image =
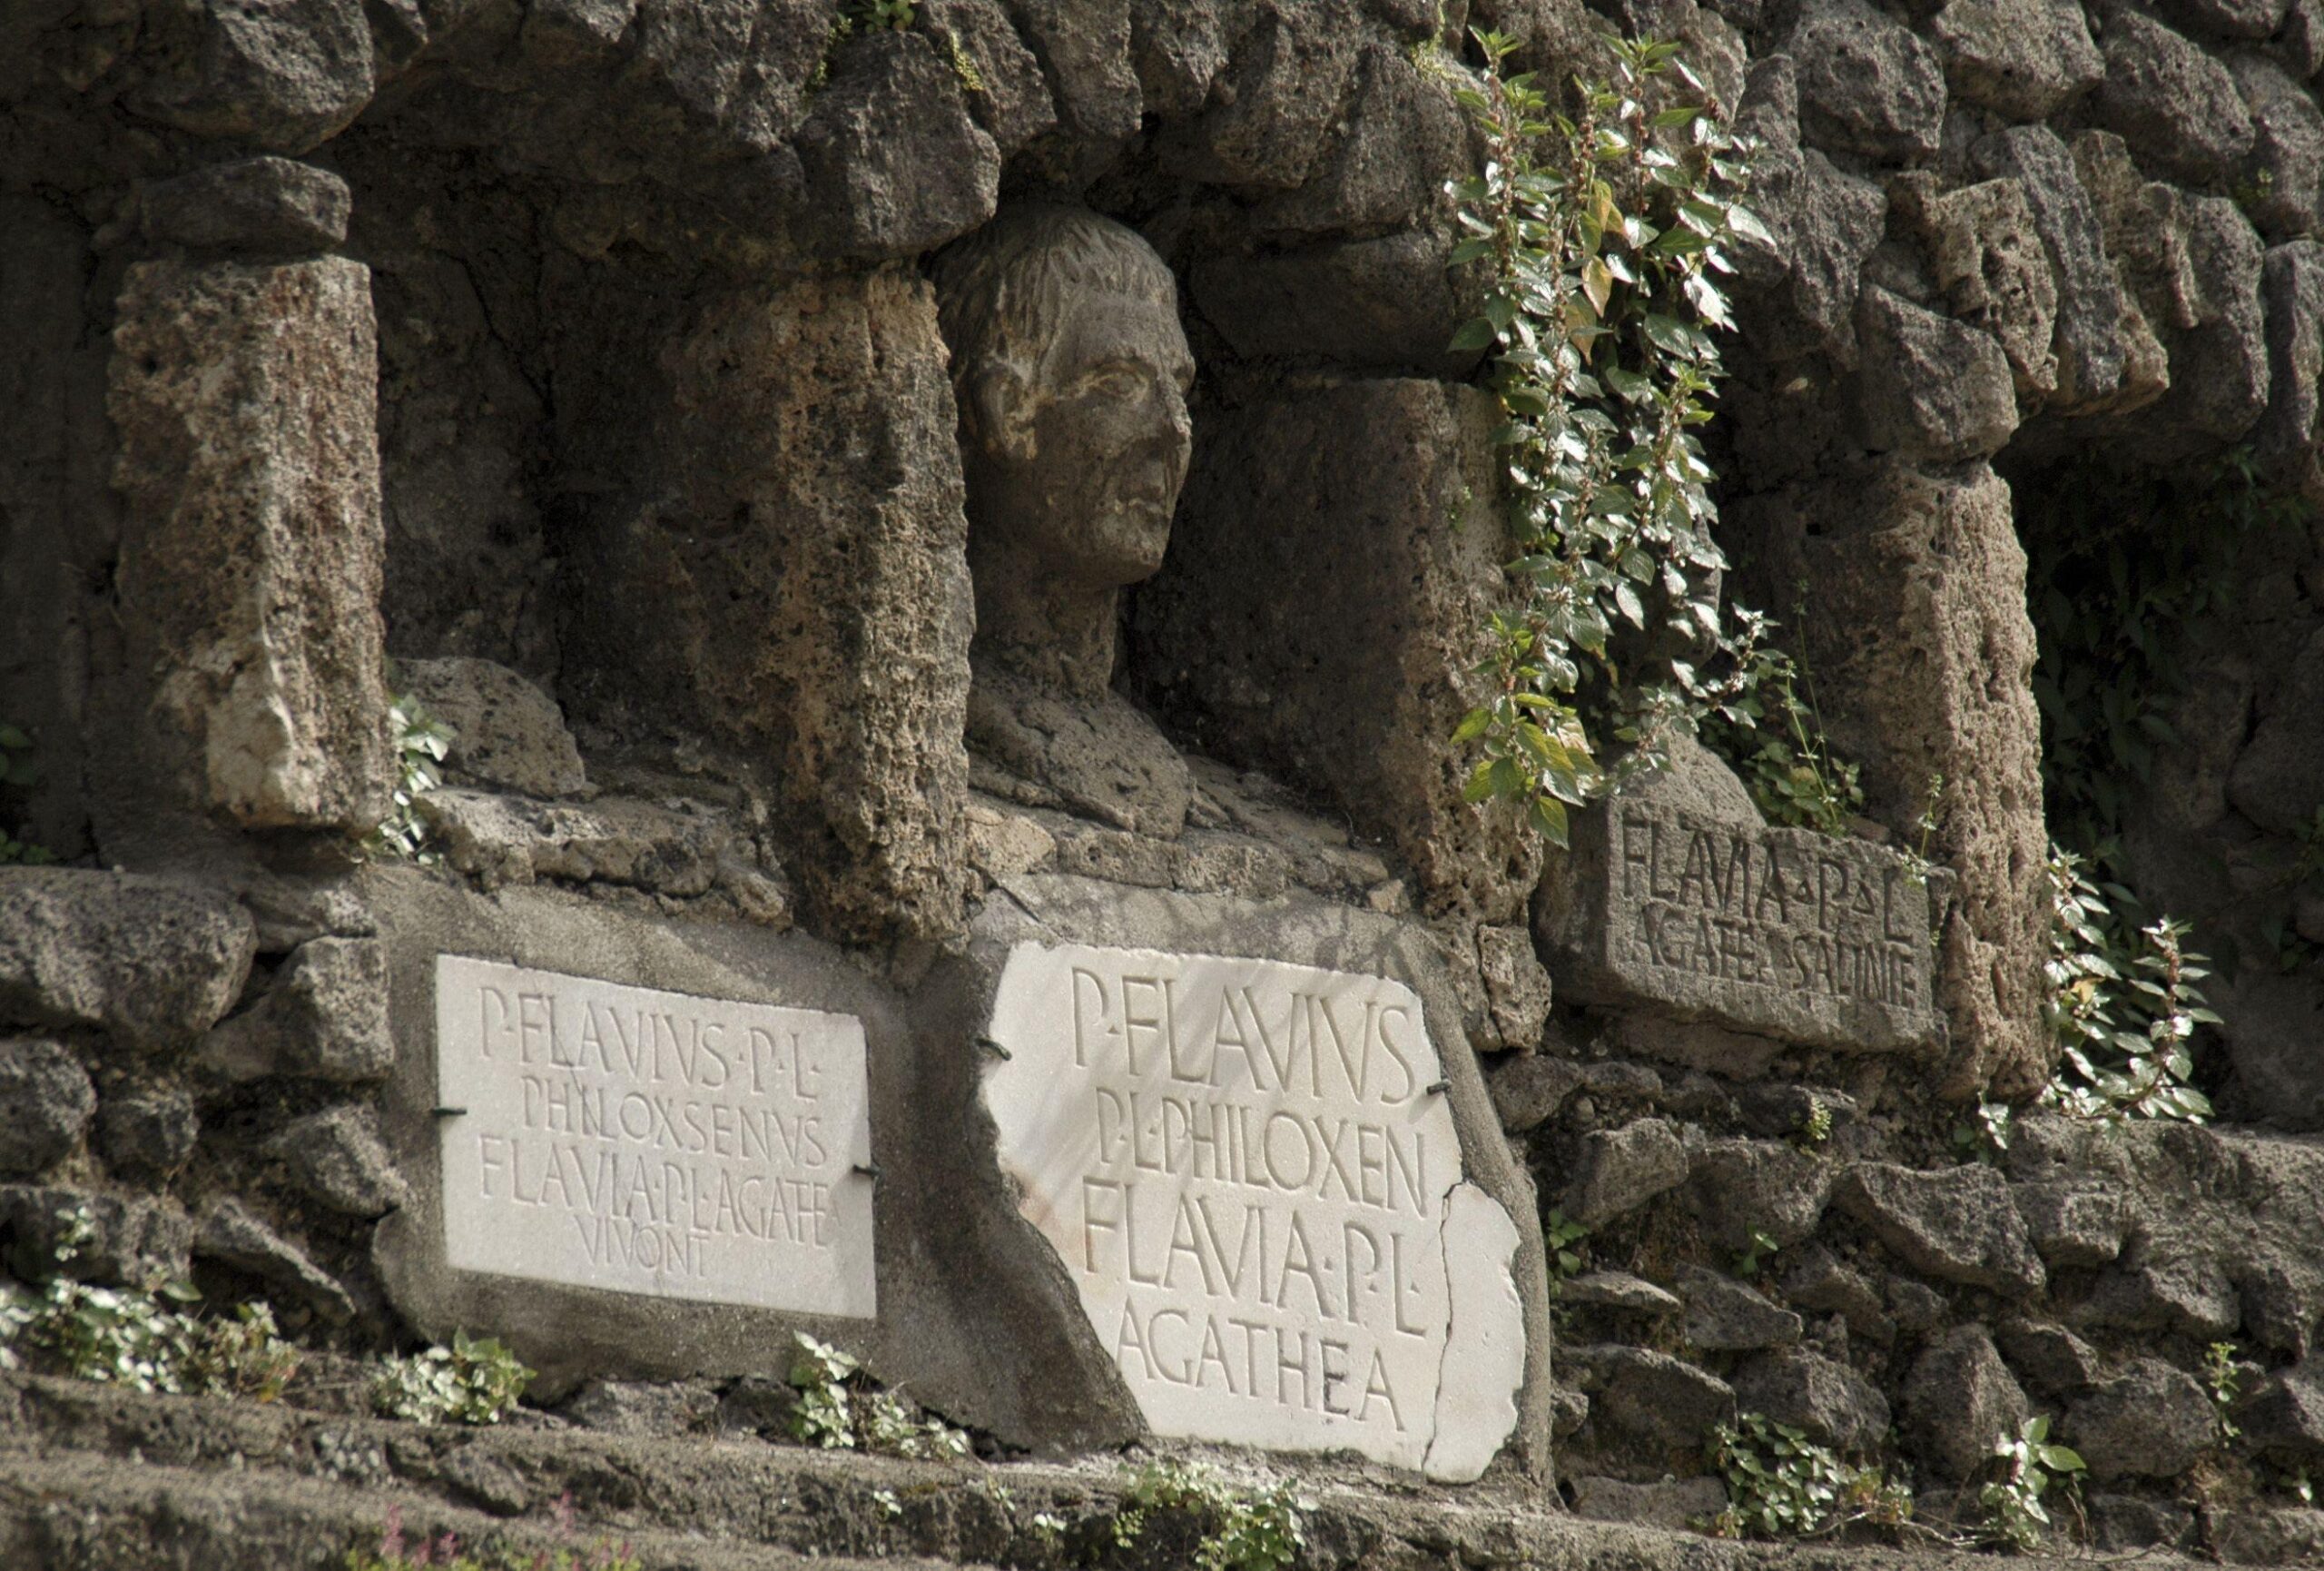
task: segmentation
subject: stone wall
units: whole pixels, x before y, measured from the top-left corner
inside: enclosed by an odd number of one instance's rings
[[[509,1337],[574,1423],[709,1411],[781,1371],[792,1330],[833,1338],[999,1454],[1185,1436],[1364,1453],[1541,1509],[1677,1525],[1719,1505],[1704,1438],[1739,1408],[1913,1471],[1930,1517],[1969,1517],[1993,1435],[2041,1410],[2092,1460],[2093,1540],[2292,1558],[2319,1534],[2280,1482],[2324,1454],[2311,1343],[2324,1309],[2323,1174],[2297,1132],[2324,1122],[2317,973],[2249,966],[2221,983],[2225,1128],[2105,1131],[2030,1115],[1991,1164],[1951,1143],[1974,1097],[2028,1098],[2055,1051],[2041,1019],[2044,831],[2019,497],[2085,467],[2183,469],[2248,443],[2269,478],[2324,503],[2317,386],[2324,361],[2324,11],[2312,0],[2129,5],[1992,0],[1882,8],[1856,0],[921,0],[907,29],[841,28],[842,0],[318,0],[298,6],[50,0],[0,16],[0,715],[32,733],[43,774],[0,784],[0,821],[65,864],[0,874],[0,1265],[18,1280],[192,1280],[216,1305],[262,1294],[307,1344],[349,1357],[468,1328]],[[1487,400],[1451,341],[1478,281],[1451,270],[1450,180],[1481,155],[1452,94],[1469,24],[1523,35],[1519,64],[1561,78],[1599,66],[1604,25],[1671,35],[1761,144],[1757,204],[1777,242],[1738,256],[1741,327],[1714,438],[1734,598],[1775,612],[1869,799],[1846,845],[1765,826],[1730,772],[1692,745],[1554,852],[1462,802],[1450,731],[1476,693],[1474,627],[1502,593]],[[1431,1348],[1471,1346],[1430,1408],[1458,1445],[1364,1430],[1322,1352],[1313,1421],[1224,1424],[1150,1404],[1167,1361],[1135,1370],[1046,1198],[1067,1192],[1006,1100],[1054,1042],[1002,1029],[1017,954],[1095,949],[1153,960],[1152,986],[1249,962],[1298,1009],[1416,1010],[1439,1072],[1374,1098],[1346,1066],[1357,1203],[1364,1131],[1424,1130],[1472,1209],[1482,1272],[1437,1261]],[[1171,269],[1194,361],[1192,467],[1158,575],[1126,588],[1108,701],[1184,755],[1184,825],[1121,819],[973,750],[969,479],[930,259],[1013,203],[1077,200],[1135,229]],[[454,1259],[443,1131],[480,1117],[447,1092],[446,957],[539,974],[544,1042],[570,985],[719,1002],[735,1032],[804,1009],[858,1022],[861,1142],[797,1158],[800,1216],[870,1219],[846,1294],[733,1302]],[[2142,889],[2250,945],[2250,903],[2318,805],[2321,539],[2283,537],[2228,613],[2128,848]],[[409,692],[457,728],[416,867],[363,847],[396,783],[389,701]],[[2230,1483],[2187,1502],[2172,1481],[2218,1460],[2201,1359],[2221,1339],[2251,1361]],[[1896,854],[1942,773],[1931,876]],[[1588,1230],[1571,1271],[1543,1242],[1543,1214]],[[1149,1029],[1121,984],[1108,1005],[1119,1044]]]

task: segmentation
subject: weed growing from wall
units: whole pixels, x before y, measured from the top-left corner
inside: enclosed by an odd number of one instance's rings
[[[1996,1439],[1992,1455],[2003,1464],[2003,1476],[1981,1488],[1979,1498],[1987,1514],[1988,1531],[1993,1540],[2028,1553],[2037,1550],[2052,1519],[2043,1499],[2050,1489],[2060,1487],[2070,1496],[2077,1490],[2085,1467],[2080,1455],[2069,1447],[2048,1442],[2049,1418],[2045,1414],[2027,1418],[2016,1435],[2004,1434]]]
[[[1288,1482],[1277,1481],[1252,1492],[1237,1487],[1213,1468],[1201,1464],[1162,1462],[1145,1466],[1130,1477],[1112,1526],[1113,1545],[1126,1550],[1137,1544],[1154,1513],[1182,1512],[1197,1518],[1205,1531],[1194,1557],[1195,1571],[1282,1571],[1295,1561],[1305,1543],[1305,1519],[1307,1510]]]
[[[1735,613],[1742,630],[1743,662],[1733,699],[1701,717],[1701,737],[1707,746],[1734,765],[1764,817],[1773,825],[1813,829],[1830,835],[1843,835],[1866,805],[1858,765],[1839,758],[1830,747],[1815,699],[1812,675],[1805,663],[1764,642],[1765,624],[1756,612]]]
[[[2060,1064],[2041,1100],[2062,1112],[2083,1118],[2149,1118],[2201,1121],[2211,1115],[2211,1103],[2193,1084],[2192,1035],[2198,1025],[2220,1023],[2198,985],[2209,973],[2202,955],[2184,950],[2185,924],[2164,917],[2132,931],[2123,913],[2134,903],[2129,890],[2093,884],[2082,859],[2053,845],[2046,868],[2053,918],[2045,976],[2050,993],[2045,1010],[2061,1048]]]
[[[241,1304],[231,1316],[215,1318],[194,1315],[183,1307],[199,1298],[191,1289],[172,1286],[157,1292],[133,1288],[105,1288],[59,1279],[32,1289],[0,1284],[0,1369],[31,1368],[124,1388],[143,1393],[237,1395],[266,1402],[277,1398],[300,1366],[300,1354],[280,1338],[271,1309],[263,1303]]]
[[[371,1406],[382,1416],[428,1424],[446,1421],[472,1425],[496,1425],[513,1410],[536,1375],[497,1339],[471,1339],[457,1329],[451,1347],[433,1346],[412,1355],[384,1359],[369,1389]]]
[[[789,1424],[793,1437],[804,1444],[826,1449],[861,1449],[912,1459],[967,1459],[973,1451],[967,1433],[923,1412],[906,1398],[877,1387],[852,1355],[803,1333],[794,1333],[794,1352],[787,1380],[797,1395]]]
[[[441,766],[456,736],[454,729],[430,713],[413,695],[395,696],[389,708],[389,721],[398,771],[390,811],[365,843],[364,850],[371,855],[409,859],[426,865],[437,862],[438,854],[428,848],[427,827],[416,810],[419,796],[442,786]]]
[[[1453,739],[1481,752],[1466,787],[1470,801],[1512,800],[1554,845],[1568,844],[1568,813],[1607,789],[1611,749],[1627,744],[1646,762],[1665,728],[1719,713],[1739,726],[1757,724],[1738,705],[1757,623],[1722,618],[1712,588],[1726,562],[1712,537],[1711,475],[1697,436],[1722,368],[1711,333],[1733,324],[1718,277],[1733,270],[1720,248],[1738,236],[1765,242],[1766,231],[1740,203],[1749,153],[1669,43],[1610,39],[1613,82],[1579,85],[1576,115],[1561,114],[1530,74],[1502,74],[1518,40],[1482,29],[1472,34],[1486,65],[1481,84],[1454,89],[1488,143],[1483,170],[1450,186],[1466,236],[1452,252],[1452,265],[1486,264],[1484,311],[1457,333],[1452,349],[1492,352],[1485,380],[1504,417],[1496,430],[1521,605],[1491,618],[1481,671],[1495,696],[1464,718]],[[1668,679],[1623,669],[1615,642],[1624,627],[1643,645],[1697,655],[1667,660]]]
[[[1914,1504],[1910,1490],[1876,1467],[1856,1467],[1798,1428],[1748,1412],[1713,1430],[1715,1462],[1727,1482],[1730,1505],[1706,1525],[1716,1536],[1787,1539],[1828,1536],[1859,1522],[1895,1527],[1910,1519]]]

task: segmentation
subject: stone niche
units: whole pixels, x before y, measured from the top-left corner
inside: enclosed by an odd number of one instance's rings
[[[807,938],[734,924],[673,922],[609,913],[589,900],[544,888],[507,889],[487,899],[408,870],[375,869],[364,877],[390,959],[389,1023],[399,1047],[382,1124],[413,1197],[381,1225],[375,1253],[392,1301],[422,1334],[442,1339],[458,1328],[502,1335],[556,1391],[583,1380],[781,1372],[793,1329],[811,1329],[882,1362],[912,1345],[915,1317],[930,1295],[896,1276],[913,1218],[893,1216],[881,1195],[872,1103],[883,1046],[891,1056],[904,1031],[896,1003],[835,951]]]
[[[960,1053],[924,1052],[921,1107],[968,1104],[959,1137],[919,1141],[914,1151],[968,1156],[947,1187],[960,1223],[945,1233],[954,1280],[983,1282],[1060,1355],[1042,1369],[1039,1405],[1087,1441],[1148,1434],[1305,1451],[1345,1450],[1444,1480],[1475,1479],[1502,1453],[1537,1471],[1548,1463],[1548,1303],[1534,1193],[1492,1117],[1443,959],[1421,927],[1334,905],[1131,890],[1068,876],[1028,875],[1009,881],[978,920],[968,954],[941,967],[915,1002],[931,1011],[987,1022],[976,1069]]]
[[[1536,926],[1563,998],[1839,1051],[1928,1052],[1944,1041],[1933,985],[1931,873],[1878,844],[1766,825],[1732,775],[1689,744],[1681,775],[1665,772],[1577,815],[1571,852],[1556,861],[1536,908]]]

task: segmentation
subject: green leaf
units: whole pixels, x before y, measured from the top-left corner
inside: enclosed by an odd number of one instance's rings
[[[1466,322],[1455,334],[1448,346],[1449,352],[1462,352],[1489,349],[1497,341],[1498,333],[1492,321],[1482,316]]]

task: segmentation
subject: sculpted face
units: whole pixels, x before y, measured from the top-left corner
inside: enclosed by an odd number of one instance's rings
[[[1040,347],[1029,372],[997,367],[975,378],[976,430],[966,467],[972,529],[1000,537],[1074,586],[1098,590],[1135,583],[1158,571],[1190,455],[1191,430],[1186,401],[1196,367],[1174,311],[1147,296],[1091,290],[1069,292],[1053,340]]]
[[[1187,766],[1150,718],[1114,689],[1122,588],[1159,571],[1191,451],[1187,398],[1196,368],[1177,319],[1176,283],[1165,262],[1137,232],[1081,208],[1036,203],[1013,205],[937,258],[931,270],[959,409],[968,527],[966,550],[977,605],[966,730],[970,749],[1010,774],[1049,789],[1070,808],[1126,828],[1169,838],[1181,832],[1194,791]]]

